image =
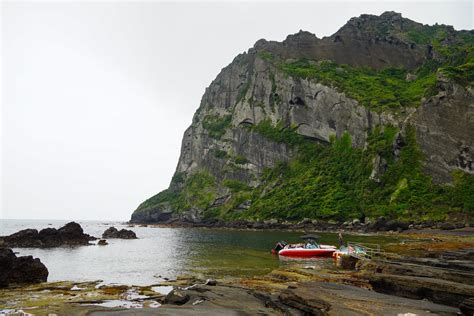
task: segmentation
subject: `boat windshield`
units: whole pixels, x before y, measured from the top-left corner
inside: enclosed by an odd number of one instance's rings
[[[308,242],[305,246],[306,249],[316,249],[320,247],[317,245],[317,244]]]

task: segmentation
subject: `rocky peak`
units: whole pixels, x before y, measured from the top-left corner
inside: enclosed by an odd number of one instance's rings
[[[282,59],[295,59],[304,58],[314,60],[331,60],[337,63],[360,67],[365,66],[377,69],[392,67],[402,67],[410,69],[420,66],[428,56],[428,49],[423,45],[416,45],[399,34],[423,25],[401,17],[401,13],[391,12],[386,12],[379,16],[371,15],[363,15],[353,18],[333,35],[320,39],[310,32],[300,30],[297,34],[290,35],[282,42],[259,40],[254,46],[253,51],[267,51]]]

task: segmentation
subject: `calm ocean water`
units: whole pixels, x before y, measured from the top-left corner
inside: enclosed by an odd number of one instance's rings
[[[278,240],[293,242],[299,241],[301,233],[289,232],[218,230],[191,228],[177,228],[129,227],[123,223],[102,221],[77,221],[88,234],[98,237],[111,225],[119,229],[124,228],[135,231],[139,240],[108,239],[108,246],[83,246],[71,248],[65,247],[48,249],[18,248],[13,249],[21,255],[32,255],[40,259],[47,267],[50,273],[47,281],[59,281],[63,280],[82,281],[102,280],[106,283],[113,283],[135,285],[147,285],[156,283],[165,278],[172,278],[184,274],[197,274],[203,277],[248,276],[265,274],[281,265],[289,264],[288,260],[281,260],[270,254],[270,250]],[[42,229],[48,227],[58,228],[70,221],[34,220],[2,220],[0,222],[0,235],[7,235],[28,228]],[[347,236],[351,241],[368,242],[388,242],[392,239],[369,236]],[[335,234],[319,234],[322,242],[336,245],[337,239]],[[314,259],[306,264],[327,266],[332,264],[330,259]]]

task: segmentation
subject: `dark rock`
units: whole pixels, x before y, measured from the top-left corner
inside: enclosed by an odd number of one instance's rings
[[[136,239],[137,237],[135,233],[133,231],[124,229],[119,230],[114,227],[111,227],[104,231],[103,235],[102,233],[102,238],[112,238],[131,239]]]
[[[36,229],[26,229],[8,236],[2,237],[3,245],[7,247],[37,247],[46,248],[64,246],[89,245],[89,241],[97,239],[96,238],[84,233],[82,227],[77,223],[71,222],[58,229],[52,228],[45,228],[38,232]]]
[[[474,286],[474,273],[470,271],[456,269],[455,265],[448,262],[442,267],[430,266],[431,262],[427,262],[423,264],[411,262],[402,262],[403,259],[399,259],[395,262],[381,261],[360,261],[357,265],[357,270],[371,274],[377,273],[397,275],[410,276],[450,281]]]
[[[354,270],[356,267],[356,265],[358,262],[360,260],[352,256],[346,255],[342,255],[344,256],[341,256],[338,262],[338,266],[343,269],[350,270]]]
[[[452,223],[441,223],[440,225],[439,223],[439,228],[443,230],[451,230],[456,229],[456,225]]]
[[[393,219],[391,220],[387,220],[383,217],[379,217],[377,220],[369,225],[369,229],[373,231],[400,231],[407,230],[409,226],[409,223]]]
[[[472,297],[474,290],[474,286],[465,284],[437,279],[399,275],[394,275],[377,273],[375,274],[367,274],[366,276],[373,289],[378,292],[405,297],[415,299],[428,299],[433,302],[456,307],[466,299]]]
[[[300,310],[300,313],[289,314],[291,315],[456,315],[458,310],[457,308],[435,304],[425,300],[414,300],[392,295],[388,295],[349,285],[329,282],[304,282],[291,289],[284,290],[280,296],[280,301],[286,305],[294,307]]]
[[[287,289],[281,292],[279,296],[279,300],[284,304],[290,306],[299,310],[308,315],[326,315],[329,310],[331,305],[325,301],[315,296],[313,291],[309,288],[305,287],[297,287],[292,289]]]
[[[104,245],[108,245],[108,242],[104,239],[102,239],[98,241],[97,245],[103,246]]]
[[[463,315],[467,315],[471,316],[474,315],[474,297],[473,297],[463,301],[459,306],[459,308]]]
[[[25,284],[46,282],[49,272],[43,263],[38,259],[31,256],[25,256],[17,257],[11,249],[7,248],[0,248],[0,287],[7,287],[10,285]]]
[[[39,235],[37,229],[26,229],[10,235],[3,237],[4,245],[8,247],[41,247],[42,244],[39,238]]]
[[[190,297],[189,295],[180,291],[176,290],[173,290],[169,293],[168,293],[164,299],[164,302],[165,304],[182,305],[189,301]]]
[[[208,279],[205,284],[211,286],[215,286],[217,285],[217,281],[214,279]]]

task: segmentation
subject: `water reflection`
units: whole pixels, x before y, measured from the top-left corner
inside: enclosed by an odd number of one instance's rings
[[[269,253],[277,241],[298,242],[302,233],[269,231],[245,231],[175,228],[132,227],[140,239],[132,240],[108,239],[108,246],[87,246],[72,248],[32,249],[13,249],[23,255],[32,255],[39,258],[47,266],[50,273],[48,281],[66,280],[83,281],[102,280],[106,283],[112,283],[138,285],[156,284],[164,278],[173,278],[182,274],[200,274],[204,277],[241,276],[263,275],[282,265],[290,265],[293,259],[282,259]],[[36,221],[32,222],[1,220],[0,235],[6,235],[27,228],[61,227],[66,221]],[[99,237],[104,230],[113,225],[119,229],[127,227],[118,223],[90,222],[79,222],[86,233]],[[393,241],[395,238],[383,238],[375,236],[349,236],[345,239],[356,242],[373,242],[382,243]],[[337,245],[337,234],[318,233],[321,237],[321,243]],[[312,259],[304,263],[312,266],[331,263],[328,259]]]

